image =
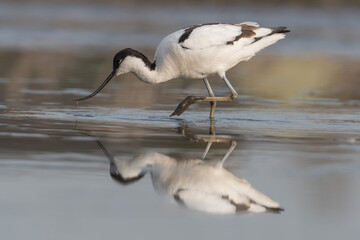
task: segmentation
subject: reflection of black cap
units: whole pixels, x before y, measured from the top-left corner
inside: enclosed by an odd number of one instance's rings
[[[110,174],[113,180],[114,180],[122,185],[127,185],[137,181],[141,179],[141,178],[145,176],[146,172],[144,171],[140,172],[140,174],[134,177],[128,178],[124,178],[117,169],[116,165],[113,163],[111,163],[110,166]]]
[[[103,152],[110,162],[110,175],[114,180],[122,185],[126,185],[138,181],[136,180],[140,180],[146,173],[145,171],[140,172],[139,175],[135,176],[136,177],[125,178],[121,175],[114,161],[114,159],[111,155],[103,145],[100,141],[96,141],[96,142]]]

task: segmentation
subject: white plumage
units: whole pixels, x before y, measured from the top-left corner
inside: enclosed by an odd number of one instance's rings
[[[230,90],[232,100],[236,99],[237,93],[225,76],[225,72],[240,62],[248,60],[261,50],[270,45],[285,37],[285,33],[290,32],[285,27],[267,28],[259,27],[258,23],[248,22],[237,24],[230,24],[214,23],[191,26],[177,31],[165,37],[157,47],[153,64],[141,53],[130,48],[125,49],[119,52],[114,56],[113,63],[113,70],[109,76],[99,88],[93,93],[76,101],[86,100],[94,96],[110,81],[112,77],[131,72],[137,76],[142,81],[146,83],[155,84],[167,81],[176,78],[183,78],[190,79],[203,78],[211,98],[201,100],[214,102],[219,101],[231,101],[231,99],[216,99],[206,77],[210,75],[217,74],[223,79]]]
[[[257,52],[266,47],[285,37],[285,33],[279,33],[268,36],[273,30],[269,28],[260,28],[255,25],[255,35],[241,38],[233,44],[227,44],[243,33],[243,24],[231,25],[233,24],[213,24],[211,25],[202,25],[195,28],[183,42],[179,43],[179,39],[185,32],[187,28],[179,30],[169,35],[162,40],[158,46],[155,55],[154,61],[156,65],[155,71],[148,70],[143,63],[139,62],[137,67],[125,68],[131,71],[143,81],[150,83],[159,83],[176,78],[180,78],[193,79],[206,77],[213,74],[217,74],[222,78],[226,71],[242,61],[247,60],[254,56]],[[126,73],[120,70],[117,75]],[[133,66],[136,65],[132,62],[128,65]],[[256,38],[262,38],[262,39],[255,42]]]

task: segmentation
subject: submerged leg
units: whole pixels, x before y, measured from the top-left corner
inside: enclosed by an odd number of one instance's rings
[[[209,130],[209,135],[211,135],[211,138],[215,140],[216,139],[215,132],[215,127],[213,119],[212,120],[210,123]],[[206,149],[205,149],[203,154],[202,156],[202,160],[204,160],[213,142],[214,141],[209,141],[207,144]],[[209,93],[210,95],[210,90]],[[211,119],[211,116],[210,117]]]
[[[207,78],[203,78],[203,80],[208,91],[209,95],[209,96],[214,97],[215,97],[215,95],[211,87],[209,82],[208,82]],[[210,104],[211,107],[210,112],[210,119],[213,119],[214,118],[214,114],[216,106],[216,101],[211,101]]]

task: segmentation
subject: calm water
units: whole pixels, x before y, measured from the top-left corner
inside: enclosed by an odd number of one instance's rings
[[[202,95],[206,93],[202,81],[175,80],[160,85],[148,86],[127,75],[116,79],[98,96],[75,107],[73,100],[88,94],[101,83],[110,71],[112,55],[118,48],[130,43],[145,51],[149,57],[153,54],[153,45],[172,29],[197,22],[216,21],[237,21],[236,9],[242,12],[247,20],[257,12],[256,8],[207,8],[215,17],[200,8],[193,8],[185,13],[193,18],[187,18],[166,8],[160,9],[109,8],[93,6],[13,5],[2,5],[0,35],[1,58],[0,79],[0,239],[84,239],[117,238],[142,239],[225,239],[243,238],[260,239],[316,239],[352,239],[359,234],[360,170],[360,98],[359,46],[356,36],[360,31],[344,36],[351,27],[358,28],[355,20],[359,18],[355,10],[340,10],[336,12],[313,10],[286,9],[262,11],[259,20],[274,25],[288,25],[302,29],[249,62],[240,65],[229,72],[229,78],[240,92],[238,102],[218,104],[214,126],[208,120],[209,104],[195,104],[180,117],[167,117],[187,94]],[[278,202],[285,211],[280,214],[269,213],[228,215],[210,214],[183,207],[165,192],[159,192],[151,170],[140,180],[128,185],[121,185],[110,176],[110,161],[99,144],[120,161],[128,161],[147,153],[158,153],[175,159],[180,163],[190,159],[200,159],[210,139],[215,139],[205,159],[205,164],[216,166],[230,148],[230,142],[236,142],[236,146],[224,164],[224,168],[239,178],[244,178],[255,188]],[[228,94],[223,82],[212,77],[211,81],[218,96]],[[335,31],[321,49],[314,46],[325,40],[334,24],[348,26]],[[306,27],[323,31],[314,35],[305,31]],[[31,11],[15,19],[14,15],[25,9]],[[22,36],[30,38],[26,43],[18,41]],[[132,24],[128,26],[117,24],[126,20]],[[332,16],[345,16],[331,22]],[[27,29],[29,36],[20,29]],[[85,38],[87,47],[81,44]],[[115,38],[110,38],[116,29]]]

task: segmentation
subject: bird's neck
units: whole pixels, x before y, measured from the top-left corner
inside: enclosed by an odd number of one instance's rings
[[[163,71],[166,69],[158,67],[156,62],[155,60],[152,64],[145,56],[141,54],[141,56],[131,57],[129,60],[130,72],[131,72],[137,76],[140,80],[146,83],[153,84],[155,84],[167,81],[175,77],[168,73],[172,71]]]
[[[160,153],[154,152],[147,152],[149,153],[142,154],[128,162],[127,161],[128,166],[131,166],[132,168],[143,169],[147,167],[156,165],[162,167],[174,167],[176,164],[176,160],[173,159],[166,155]]]

